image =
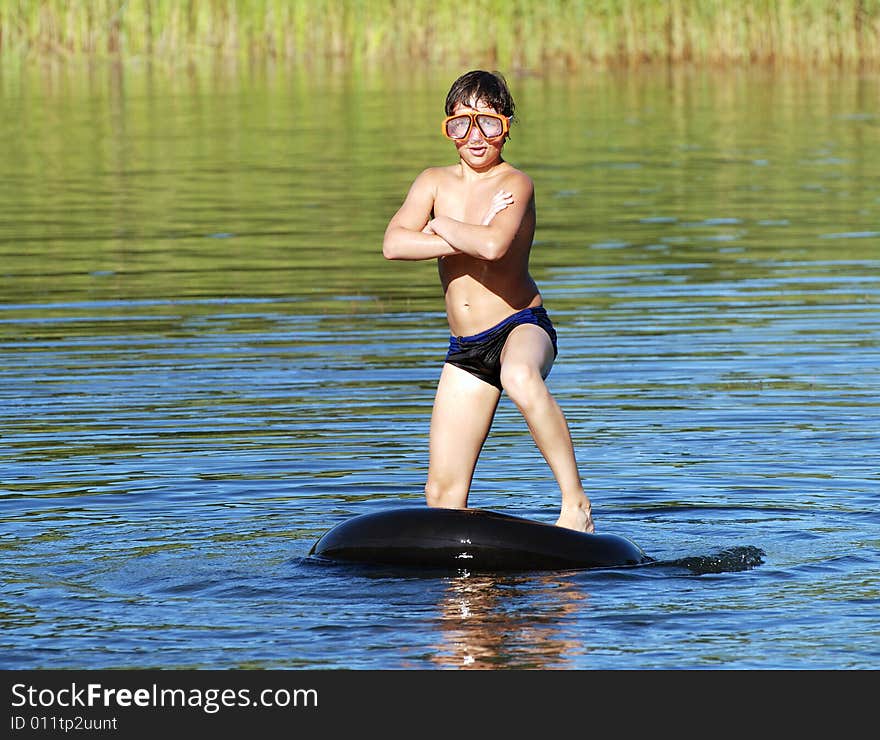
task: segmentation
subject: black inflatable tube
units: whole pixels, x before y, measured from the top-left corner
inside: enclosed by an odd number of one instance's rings
[[[483,509],[442,509],[423,506],[393,509],[356,516],[337,525],[322,536],[310,550],[310,557],[333,561],[428,568],[444,568],[474,571],[581,569],[639,565],[653,561],[636,544],[626,538],[611,534],[589,534]]]

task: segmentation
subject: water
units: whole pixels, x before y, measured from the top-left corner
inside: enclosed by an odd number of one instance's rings
[[[506,154],[535,179],[539,217],[533,267],[560,334],[560,356],[549,383],[567,414],[599,530],[629,536],[664,565],[645,568],[522,574],[418,574],[320,565],[303,557],[324,530],[353,515],[421,501],[430,408],[447,335],[434,265],[382,261],[381,234],[417,171],[450,160],[450,147],[436,132],[446,88],[456,74],[317,74],[276,70],[174,70],[98,66],[87,69],[16,69],[0,74],[0,504],[2,560],[0,663],[4,668],[875,668],[880,656],[880,472],[877,455],[880,420],[880,108],[876,76],[603,73],[567,80],[511,76],[521,118]],[[556,487],[514,407],[504,399],[477,470],[471,505],[554,522]]]

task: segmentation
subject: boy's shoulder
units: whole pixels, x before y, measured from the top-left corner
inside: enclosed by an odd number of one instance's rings
[[[432,181],[450,177],[453,176],[458,169],[458,165],[444,165],[442,166],[436,166],[428,167],[421,172],[416,179]]]
[[[527,187],[532,188],[534,187],[531,177],[524,172],[512,166],[501,174],[502,179],[505,183],[510,182],[517,182]]]
[[[437,166],[433,167],[429,167],[421,171],[418,176],[414,179],[412,186],[413,190],[418,191],[425,189],[436,191],[444,179],[449,179],[452,175],[452,171],[453,167],[443,166]]]
[[[526,197],[533,198],[535,189],[533,181],[528,174],[512,166],[510,166],[499,172],[497,182],[499,187],[509,191],[522,198]]]

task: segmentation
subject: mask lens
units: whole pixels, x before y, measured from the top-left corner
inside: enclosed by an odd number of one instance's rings
[[[470,128],[470,116],[458,116],[450,119],[446,124],[446,132],[449,137],[453,139],[461,139],[467,136]]]
[[[502,135],[503,131],[503,122],[498,116],[478,115],[476,118],[477,124],[485,137],[490,138],[495,138]]]

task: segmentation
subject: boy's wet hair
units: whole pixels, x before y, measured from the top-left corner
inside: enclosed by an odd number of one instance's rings
[[[457,104],[468,105],[473,102],[484,102],[490,106],[497,112],[514,120],[515,114],[515,104],[505,79],[499,72],[491,72],[480,70],[473,70],[462,75],[453,83],[446,98],[445,109],[446,115],[452,115]]]

